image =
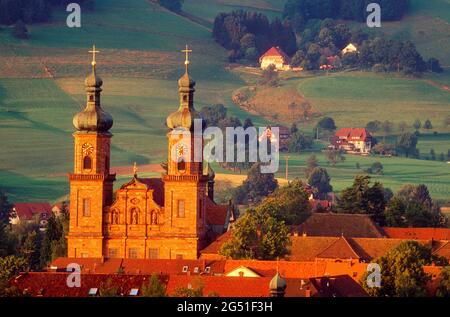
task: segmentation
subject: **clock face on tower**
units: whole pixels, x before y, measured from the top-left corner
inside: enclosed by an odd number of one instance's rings
[[[88,155],[92,154],[94,149],[93,145],[90,144],[90,143],[86,143],[82,145],[82,151],[84,155]]]
[[[188,152],[188,147],[183,143],[181,143],[176,146],[177,159],[178,158],[180,158],[185,157],[185,156]]]

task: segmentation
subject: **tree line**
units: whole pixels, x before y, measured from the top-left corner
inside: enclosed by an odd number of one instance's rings
[[[315,198],[324,199],[333,189],[330,183],[331,179],[326,169],[319,166],[316,156],[311,156],[308,160],[305,175],[308,180],[307,184],[298,179],[293,180],[280,188],[273,174],[261,174],[260,169],[260,164],[256,163],[249,171],[247,178],[233,193],[235,204],[253,205],[237,221],[234,226],[232,239],[222,247],[221,254],[237,259],[248,258],[267,260],[283,257],[289,254],[289,237],[290,227],[300,224],[307,219],[311,212],[311,206],[309,201],[310,187]],[[332,211],[336,213],[355,214],[368,214],[379,226],[396,227],[448,227],[449,223],[447,218],[440,212],[440,205],[431,198],[427,186],[422,184],[418,185],[406,184],[395,193],[378,181],[373,182],[368,174],[356,176],[352,185],[344,189],[337,197],[337,202]]]
[[[271,22],[264,14],[240,10],[227,13],[219,13],[214,20],[213,37],[220,45],[229,50],[229,62],[245,60],[253,64],[268,49],[273,46],[279,46],[287,55],[292,56],[291,66],[300,67],[306,70],[318,70],[321,66],[330,64],[329,57],[333,57],[332,67],[337,68],[342,67],[368,69],[378,72],[402,72],[406,74],[414,74],[426,71],[443,72],[438,59],[432,58],[425,62],[413,43],[409,41],[390,40],[380,37],[372,37],[360,30],[351,30],[345,23],[341,23],[327,16],[311,19],[301,23],[287,15],[283,20],[276,18]],[[357,44],[359,52],[346,54],[340,58],[342,49],[349,43]]]
[[[221,13],[216,16],[213,29],[213,38],[221,45],[229,50],[229,60],[233,61],[245,58],[252,61],[256,61],[260,55],[273,46],[279,46],[289,55],[293,54],[296,49],[296,40],[294,31],[288,21],[283,21],[276,17],[271,23],[267,17],[261,13],[240,10],[227,13]]]
[[[61,212],[59,216],[52,214],[48,221],[45,231],[42,231],[39,223],[40,219],[36,217],[33,221],[10,225],[12,205],[4,191],[0,190],[0,296],[9,296],[13,295],[14,290],[8,287],[8,283],[9,279],[21,272],[28,271],[39,271],[46,267],[50,262],[59,257],[67,256],[67,242],[66,238],[69,228],[69,215],[66,204],[62,203]]]
[[[283,14],[284,16],[296,21],[296,23],[304,23],[311,19],[323,19],[330,18],[337,19],[352,20],[360,22],[364,22],[368,17],[367,6],[371,3],[378,3],[381,8],[381,14],[382,20],[389,21],[400,20],[408,10],[409,0],[332,0],[288,0],[285,5]]]

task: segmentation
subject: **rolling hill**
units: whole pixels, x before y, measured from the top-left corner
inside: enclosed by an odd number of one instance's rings
[[[56,12],[52,23],[29,26],[30,40],[23,41],[12,38],[8,28],[0,28],[0,139],[3,149],[0,159],[0,186],[6,189],[13,201],[48,200],[54,201],[67,194],[68,186],[65,174],[72,169],[72,116],[83,107],[85,98],[83,80],[89,69],[90,56],[87,52],[94,42],[101,51],[98,59],[99,73],[104,81],[103,106],[114,116],[112,165],[129,166],[135,161],[141,164],[159,164],[166,156],[166,144],[164,118],[178,106],[177,86],[176,81],[183,71],[183,56],[180,51],[187,42],[193,48],[191,72],[197,82],[196,107],[223,102],[228,108],[230,113],[243,119],[250,116],[256,125],[266,125],[268,120],[248,113],[234,105],[231,99],[233,92],[248,84],[245,75],[229,69],[226,57],[226,52],[211,39],[210,27],[217,12],[241,8],[261,11],[272,17],[281,15],[283,1],[271,0],[186,0],[184,7],[186,13],[203,20],[201,24],[163,9],[145,0],[96,0],[97,6],[95,12],[83,12],[81,29],[70,29],[65,26],[66,11]],[[392,117],[379,107],[391,99],[393,116],[399,120],[405,114],[408,120],[421,114],[422,107],[431,106],[429,115],[436,119],[446,112],[450,103],[448,95],[425,80],[450,85],[450,75],[434,75],[417,81],[404,79],[379,77],[368,74],[346,74],[337,76],[303,78],[290,83],[325,112],[335,114],[339,124],[355,124],[362,120],[366,123],[375,111],[382,111],[381,117]],[[404,22],[397,22],[386,26],[386,32],[395,37],[408,36],[417,42],[423,54],[428,49],[431,56],[441,58],[445,65],[450,65],[448,27],[447,0],[413,0],[412,14]],[[432,194],[443,199],[450,190],[450,177],[442,175],[440,163],[400,159],[386,169],[393,172],[382,179],[396,188],[406,181],[417,182],[429,182]],[[332,169],[333,183],[338,190],[351,181],[353,159],[348,159],[348,165]],[[290,164],[299,177],[305,156],[300,156]],[[418,172],[415,178],[401,177],[407,173],[412,174],[425,169],[426,177]],[[409,166],[406,170],[395,171],[395,164]],[[427,140],[427,148],[434,147],[434,140]],[[360,106],[357,116],[351,104]],[[421,27],[425,33],[423,40],[419,38]],[[118,183],[128,178],[123,175]],[[370,163],[362,159],[361,165]]]

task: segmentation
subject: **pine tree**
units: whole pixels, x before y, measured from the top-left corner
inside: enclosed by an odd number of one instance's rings
[[[142,296],[147,297],[166,297],[167,295],[166,290],[166,286],[160,280],[159,276],[155,274],[152,274],[152,275],[147,283],[142,285],[141,294]]]
[[[20,253],[23,258],[27,261],[28,265],[28,269],[32,271],[37,271],[42,269],[40,252],[41,248],[42,238],[39,230],[34,230],[29,232],[26,237],[20,249]]]
[[[43,239],[41,253],[41,266],[44,267],[52,260],[52,246],[54,243],[54,241],[58,241],[62,235],[62,228],[61,223],[58,222],[54,214],[48,219],[47,226],[45,231],[45,235]]]
[[[8,242],[6,229],[9,223],[10,219],[10,214],[12,206],[8,201],[8,199],[6,195],[6,193],[1,190],[0,191],[0,256],[5,254],[7,253],[8,245],[7,240]]]

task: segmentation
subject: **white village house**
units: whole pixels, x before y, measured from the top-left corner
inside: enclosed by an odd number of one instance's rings
[[[267,69],[270,65],[274,65],[277,70],[289,70],[291,69],[289,56],[279,47],[272,47],[261,56],[259,62],[260,60],[260,65],[261,69]]]
[[[345,54],[352,53],[357,53],[358,51],[358,49],[356,45],[352,43],[349,43],[341,52],[343,57]]]

